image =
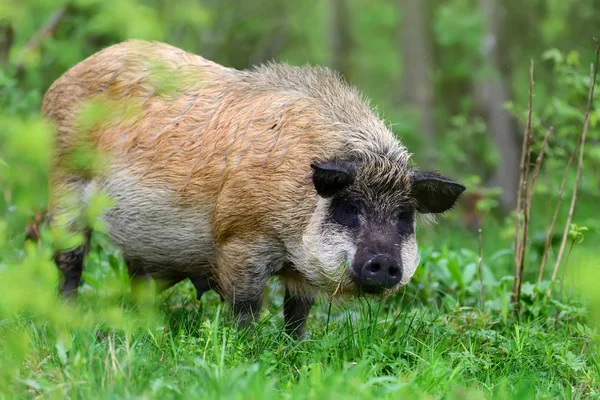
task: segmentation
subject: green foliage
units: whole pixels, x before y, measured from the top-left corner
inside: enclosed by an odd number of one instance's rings
[[[582,243],[585,237],[584,236],[584,232],[588,232],[588,228],[584,226],[577,226],[577,224],[571,224],[570,230],[569,230],[568,234],[571,239],[574,243]]]
[[[457,251],[451,250],[446,246],[439,250],[429,249],[422,250],[422,260],[413,280],[422,288],[419,292],[420,297],[426,303],[438,300],[441,293],[445,294],[442,300],[457,304],[476,306],[480,287],[477,266],[478,257],[477,253],[467,249],[461,249]],[[482,266],[484,286],[496,287],[497,281],[486,262]],[[506,288],[502,286],[501,290],[492,292],[496,296],[506,293]]]
[[[459,0],[440,5],[436,10],[434,29],[436,40],[443,50],[443,55],[453,58],[446,63],[449,67],[445,72],[444,76],[448,79],[464,79],[470,77],[474,67],[480,58],[480,51],[484,34],[482,16],[472,0]]]
[[[576,145],[576,139],[581,133],[584,117],[584,111],[587,106],[588,94],[590,83],[590,76],[585,67],[590,65],[581,64],[580,55],[577,51],[571,51],[565,54],[557,49],[551,49],[543,53],[543,60],[553,63],[553,70],[556,77],[555,85],[564,95],[560,97],[556,97],[540,111],[539,118],[549,124],[556,127],[556,134],[554,140],[553,155],[562,158],[568,157]],[[595,102],[590,114],[590,128],[588,132],[588,139],[592,143],[600,138],[600,132],[597,128],[600,117],[600,106]],[[586,153],[586,159],[597,166],[600,161],[594,145],[592,151]],[[600,85],[596,85],[596,92]]]
[[[485,121],[481,118],[476,118],[469,120],[463,113],[450,118],[448,130],[440,141],[441,146],[446,150],[440,154],[439,163],[445,167],[444,169],[449,171],[453,170],[457,171],[473,171],[478,170],[476,176],[480,178],[489,175],[498,167],[498,152],[493,146]],[[479,151],[484,148],[490,150],[486,151]]]

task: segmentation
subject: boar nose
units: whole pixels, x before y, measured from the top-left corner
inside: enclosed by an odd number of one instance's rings
[[[396,285],[402,279],[402,270],[400,265],[395,259],[387,255],[381,254],[375,256],[364,264],[361,270],[362,279],[365,284],[369,286],[375,286],[383,288],[390,288]]]

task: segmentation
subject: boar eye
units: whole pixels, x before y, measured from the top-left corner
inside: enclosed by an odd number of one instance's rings
[[[402,210],[398,212],[397,219],[400,220],[411,220],[413,216],[413,212],[410,210]]]
[[[352,228],[358,227],[359,222],[358,220],[359,208],[357,203],[349,199],[335,199],[332,203],[332,216],[333,220],[341,225]]]
[[[414,211],[410,210],[400,210],[397,215],[397,225],[399,233],[408,233],[412,232],[413,228],[413,223]]]

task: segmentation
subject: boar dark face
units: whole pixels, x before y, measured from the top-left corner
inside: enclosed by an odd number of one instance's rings
[[[347,264],[345,275],[336,279],[351,281],[360,292],[379,293],[402,286],[409,282],[419,262],[415,232],[415,218],[417,213],[443,213],[451,208],[465,189],[463,185],[435,173],[415,171],[382,158],[375,158],[366,162],[344,161],[313,163],[313,183],[318,194],[323,200],[327,200],[327,205],[318,211],[322,218],[319,235],[323,244],[332,244],[321,248],[324,253],[330,252],[330,258],[337,259]],[[336,244],[340,251],[335,251]],[[328,237],[336,236],[337,240]]]

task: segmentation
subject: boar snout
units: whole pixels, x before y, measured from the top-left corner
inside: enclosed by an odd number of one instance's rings
[[[386,289],[392,288],[400,282],[402,277],[402,265],[394,258],[385,254],[378,254],[373,257],[364,263],[360,270],[356,278],[356,282],[359,287],[366,292],[373,293],[378,293]]]

